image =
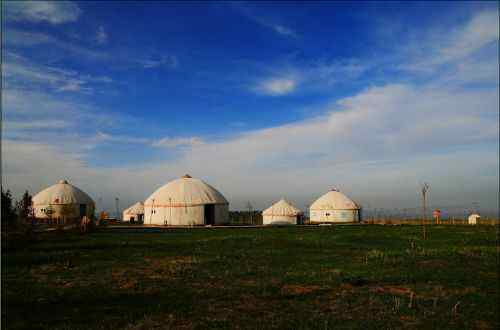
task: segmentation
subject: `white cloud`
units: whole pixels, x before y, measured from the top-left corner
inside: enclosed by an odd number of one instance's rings
[[[293,30],[285,26],[277,24],[273,25],[272,24],[272,28],[278,33],[285,36],[290,36],[295,37],[298,35]]]
[[[287,77],[285,78],[273,78],[264,80],[258,83],[254,88],[255,91],[259,93],[274,96],[279,96],[289,94],[293,92],[296,89],[298,82],[295,78],[291,77]]]
[[[280,64],[274,63],[266,66],[264,74],[248,88],[250,91],[265,95],[278,96],[299,92],[302,94],[306,94],[311,91],[320,91],[329,92],[334,84],[347,84],[355,82],[362,78],[369,69],[376,65],[371,61],[368,63],[353,59],[349,60],[330,60],[320,59],[318,60],[292,64],[285,62]]]
[[[103,26],[100,26],[97,31],[96,38],[98,44],[103,44],[107,43],[108,39],[108,35],[105,31]]]
[[[53,24],[59,24],[73,22],[77,20],[81,14],[81,10],[76,3],[68,1],[5,1],[5,5],[6,17],[9,19],[18,21],[39,22],[47,22]]]
[[[64,175],[81,180],[80,185],[96,194],[120,195],[121,200],[134,201],[145,197],[160,185],[185,173],[205,179],[219,189],[229,198],[232,208],[242,208],[248,199],[258,208],[266,206],[271,199],[286,195],[295,200],[302,207],[334,184],[361,202],[382,207],[392,207],[385,201],[398,201],[398,205],[415,206],[418,202],[418,184],[425,179],[433,185],[433,203],[466,203],[471,200],[481,200],[482,206],[495,207],[498,195],[498,91],[437,90],[409,85],[386,85],[368,89],[351,97],[344,98],[325,109],[325,114],[305,121],[245,133],[220,142],[202,141],[198,138],[166,138],[152,143],[156,146],[169,149],[181,147],[179,157],[168,161],[153,162],[139,167],[132,166],[108,169],[89,166],[75,158],[72,151],[61,152],[59,148],[44,146],[35,150],[30,143],[13,142],[3,151],[8,164],[4,172],[7,184],[15,184],[21,189],[35,186],[39,189]],[[122,138],[103,133],[96,138],[106,141]],[[29,159],[36,159],[41,152],[42,161],[35,166]],[[52,159],[52,153],[59,154]]]
[[[183,138],[183,137],[174,138],[170,138],[166,137],[152,143],[152,146],[157,147],[173,148],[198,146],[203,144],[203,142],[200,138],[196,137]]]

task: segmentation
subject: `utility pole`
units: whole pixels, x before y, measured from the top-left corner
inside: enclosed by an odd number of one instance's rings
[[[115,199],[116,215],[116,220],[119,221],[119,199],[117,196]]]
[[[429,184],[425,183],[421,185],[422,199],[422,220],[423,234],[423,238],[425,241],[427,237],[426,226],[425,221],[426,223],[426,194],[430,187]]]
[[[250,217],[250,222],[253,226],[253,213],[252,215],[253,207],[249,200],[247,203],[247,207]]]

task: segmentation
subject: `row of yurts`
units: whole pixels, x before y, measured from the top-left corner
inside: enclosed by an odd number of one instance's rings
[[[215,188],[201,180],[185,175],[180,178],[172,181],[161,187],[143,202],[136,203],[123,212],[123,221],[136,221],[154,225],[220,225],[229,223],[229,204],[225,197]],[[49,218],[54,219],[63,218],[63,210],[72,209],[72,213],[78,217],[91,217],[95,210],[95,204],[90,196],[78,188],[63,180],[35,195],[32,199],[35,217],[40,219]],[[310,207],[310,222],[356,222],[361,220],[361,207],[356,203],[334,188],[316,200]],[[263,224],[296,224],[303,214],[300,210],[284,199],[282,199],[263,211]]]

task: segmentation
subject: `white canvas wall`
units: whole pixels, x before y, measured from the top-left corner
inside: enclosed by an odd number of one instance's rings
[[[34,214],[36,218],[44,219],[48,219],[50,217],[43,211],[50,207],[53,212],[50,218],[54,219],[61,218],[65,217],[69,219],[72,218],[80,218],[80,204],[64,204],[68,211],[65,215],[63,209],[63,204],[38,204],[34,206]],[[86,204],[86,216],[91,218],[94,214],[94,204]]]
[[[338,223],[359,222],[359,216],[358,218],[359,211],[357,210],[310,210],[310,222],[325,222]]]
[[[269,215],[264,215],[263,218],[263,224],[266,225],[296,225],[297,223],[297,216],[291,216],[277,215],[273,216]]]
[[[185,226],[194,225],[205,225],[204,205],[188,206],[184,207],[180,206],[173,207],[163,206],[158,207],[158,206],[153,207],[145,205],[144,224],[161,225]],[[214,209],[215,213],[215,224],[223,224],[228,223],[229,218],[228,211],[228,204],[216,204]]]

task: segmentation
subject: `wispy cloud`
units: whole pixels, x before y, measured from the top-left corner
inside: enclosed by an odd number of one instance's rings
[[[232,8],[242,15],[246,17],[259,25],[264,28],[269,29],[273,31],[277,34],[286,37],[296,38],[298,35],[295,30],[285,24],[279,23],[276,20],[258,13],[249,4],[242,2],[229,2],[231,8]]]
[[[373,63],[364,63],[355,60],[341,61],[329,61],[324,59],[312,61],[302,61],[295,63],[286,62],[283,64],[272,63],[266,68],[264,73],[259,74],[249,89],[254,93],[272,96],[282,96],[295,93],[304,93],[312,91],[328,91],[334,84],[351,83],[359,79],[369,70]]]
[[[184,147],[190,147],[202,145],[204,143],[203,140],[197,137],[192,137],[184,138],[186,137],[181,137],[171,138],[167,137],[153,142],[152,145],[154,147],[175,148]]]
[[[50,88],[57,91],[92,93],[94,90],[94,85],[97,84],[102,87],[103,84],[108,84],[112,82],[112,78],[105,76],[94,76],[86,74],[82,74],[72,70],[68,70],[54,67],[42,66],[36,64],[23,57],[11,52],[6,52],[3,66],[6,85],[10,87],[34,87],[42,89]]]
[[[171,68],[177,68],[179,63],[177,57],[173,55],[163,55],[158,58],[154,58],[142,59],[136,61],[143,67],[143,68],[148,69],[160,67],[165,66]]]
[[[99,44],[103,44],[107,43],[108,39],[108,35],[105,30],[103,26],[100,26],[97,31],[96,38],[97,43]]]
[[[115,143],[122,144],[131,144],[129,143],[138,144],[149,144],[151,143],[150,139],[139,137],[130,136],[124,135],[116,135],[102,132],[98,131],[90,140],[95,143],[110,143],[117,144]]]
[[[48,129],[57,129],[64,128],[70,126],[69,122],[63,120],[52,119],[54,120],[48,120],[26,121],[9,121],[3,124],[12,130],[25,130]]]
[[[43,45],[49,45],[58,49],[75,55],[82,59],[99,60],[107,60],[111,58],[110,54],[100,51],[87,48],[76,43],[62,40],[45,33],[37,32],[29,32],[16,29],[8,29],[5,33],[5,43],[8,48],[15,47],[39,47]]]
[[[432,31],[421,40],[417,40],[420,47],[410,50],[407,56],[408,60],[401,68],[412,71],[433,73],[436,68],[443,65],[456,64],[457,61],[464,60],[474,55],[479,51],[487,46],[499,42],[499,23],[497,10],[489,10],[474,14],[470,20],[464,25],[450,31]]]
[[[273,28],[277,33],[286,36],[290,36],[295,37],[298,35],[292,29],[282,25],[278,24],[270,24],[269,26]]]
[[[462,28],[451,34],[449,41],[444,42],[445,46],[439,48],[439,52],[438,63],[453,60],[460,59],[472,54],[478,50],[493,42],[498,42],[499,38],[499,21],[498,10],[491,10],[478,13]]]
[[[15,49],[15,50],[28,48],[37,49],[45,45],[61,50],[57,54],[75,56],[82,61],[95,61],[106,62],[119,67],[139,67],[145,69],[149,69],[163,67],[174,69],[179,66],[179,59],[174,55],[170,54],[158,56],[144,54],[139,51],[139,54],[133,57],[123,51],[116,54],[102,50],[87,47],[74,40],[69,41],[61,39],[45,33],[26,31],[15,29],[8,29],[5,33],[5,41],[6,49],[10,50]],[[106,31],[99,28],[94,41],[102,45],[108,41],[108,35]]]
[[[258,93],[273,96],[279,96],[289,94],[293,92],[296,88],[298,83],[297,79],[293,77],[287,77],[283,78],[274,78],[266,79],[258,83],[253,89]]]
[[[82,12],[76,3],[68,1],[4,1],[6,18],[10,20],[33,22],[47,22],[53,24],[59,24],[73,22],[78,19]]]

